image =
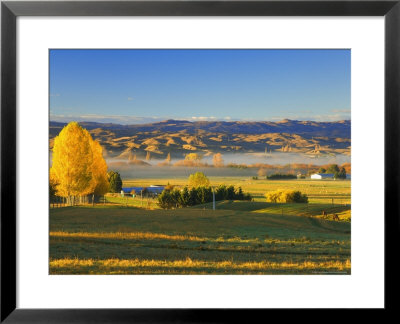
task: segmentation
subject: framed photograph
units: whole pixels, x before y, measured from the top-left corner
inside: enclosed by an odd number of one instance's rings
[[[224,322],[241,312],[260,312],[275,308],[392,308],[394,301],[388,298],[397,281],[389,252],[399,231],[398,205],[400,8],[398,1],[125,1],[121,2],[3,1],[1,7],[2,44],[1,147],[1,322],[134,322],[203,321]]]

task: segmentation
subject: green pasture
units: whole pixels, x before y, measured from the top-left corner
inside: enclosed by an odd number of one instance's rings
[[[107,196],[107,202],[94,205],[56,208],[50,208],[50,274],[349,274],[351,270],[351,254],[350,247],[351,228],[350,181],[324,181],[294,180],[278,181],[231,178],[211,178],[212,185],[225,184],[239,186],[256,197],[254,201],[220,201],[216,203],[216,211],[212,210],[212,203],[186,208],[171,210],[162,210],[155,205],[157,200],[115,196]],[[308,193],[310,204],[268,204],[262,194],[268,190],[292,188]],[[124,182],[124,186],[148,186],[152,184],[167,184],[158,179],[143,180],[129,180]],[[168,183],[183,186],[186,179],[172,179]],[[331,216],[335,213],[339,216],[340,221],[333,221]],[[324,210],[327,214],[326,219],[321,216]]]
[[[106,200],[106,204],[108,205],[112,204],[121,207],[134,207],[146,209],[159,209],[158,204],[157,205],[158,200],[156,198],[144,197],[142,198],[140,195],[133,197],[129,195],[124,195],[124,197],[123,197],[119,195],[116,196],[112,195],[107,195],[105,196]]]
[[[309,203],[324,204],[332,204],[332,199],[334,204],[351,204],[351,181],[347,180],[312,180],[308,179],[282,180],[254,180],[248,177],[209,177],[212,186],[217,186],[221,184],[239,186],[246,192],[250,192],[256,201],[265,201],[265,193],[281,189],[294,189],[299,190],[303,193],[307,194],[309,198]],[[151,179],[129,179],[123,181],[123,186],[129,187],[138,186],[163,185],[169,184],[179,186],[186,186],[188,178],[180,177],[172,179],[157,178]]]

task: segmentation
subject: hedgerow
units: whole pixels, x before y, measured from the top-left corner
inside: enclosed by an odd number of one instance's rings
[[[185,187],[181,190],[177,189],[170,190],[166,189],[158,196],[158,204],[161,208],[166,209],[186,207],[213,202],[213,197],[212,188],[208,186],[200,186],[191,188]],[[244,193],[241,187],[235,188],[233,185],[229,186],[221,185],[215,189],[215,201],[226,200],[251,200],[251,195],[247,193]]]

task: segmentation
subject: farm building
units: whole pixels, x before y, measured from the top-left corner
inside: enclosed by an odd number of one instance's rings
[[[311,175],[311,179],[332,179],[334,178],[334,174],[332,174],[316,173]]]

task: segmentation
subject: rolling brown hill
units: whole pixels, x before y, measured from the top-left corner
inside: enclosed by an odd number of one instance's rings
[[[84,127],[89,130],[92,135],[104,148],[106,156],[128,160],[145,159],[149,151],[152,159],[165,159],[169,152],[172,158],[182,158],[185,154],[193,152],[208,155],[215,153],[261,153],[285,152],[302,153],[311,155],[332,154],[345,154],[350,155],[351,143],[351,124],[349,120],[334,122],[322,122],[285,120],[278,122],[239,122],[211,121],[193,122],[178,120],[167,120],[160,122],[149,124],[123,125],[106,123],[84,122],[79,123]],[[49,133],[51,149],[54,138],[66,124],[55,122],[50,122]]]

